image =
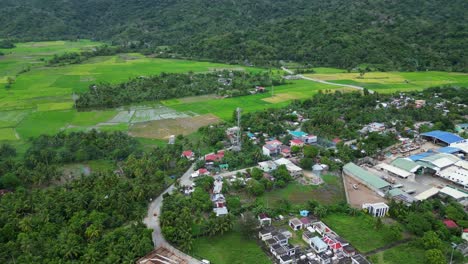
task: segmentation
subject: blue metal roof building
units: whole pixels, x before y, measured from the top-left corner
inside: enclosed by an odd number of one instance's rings
[[[442,153],[451,154],[456,153],[461,151],[461,149],[454,147],[446,146],[448,147],[443,147],[438,149],[437,152]]]
[[[421,136],[426,137],[432,138],[432,139],[440,141],[448,145],[453,144],[451,143],[456,143],[465,141],[465,139],[455,134],[448,132],[437,130],[435,131],[428,132],[426,133],[422,133]]]
[[[413,155],[409,156],[408,158],[412,160],[413,161],[417,161],[421,159],[429,156],[434,154],[433,152],[429,151],[430,152],[426,152]]]

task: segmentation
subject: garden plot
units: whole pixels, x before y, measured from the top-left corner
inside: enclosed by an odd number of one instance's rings
[[[125,111],[121,111],[115,116],[110,120],[105,123],[129,123],[135,113],[135,111],[133,110],[129,110]]]
[[[134,115],[130,122],[133,124],[135,123],[139,123],[153,121],[161,120],[170,119],[189,118],[191,115],[187,113],[183,112],[177,112],[176,110],[172,109],[162,106],[156,106],[156,107],[149,109],[144,109],[136,110]]]
[[[15,110],[17,111],[0,111],[0,128],[11,127],[15,127],[19,122],[25,118],[25,116],[30,112],[28,111],[21,111]]]

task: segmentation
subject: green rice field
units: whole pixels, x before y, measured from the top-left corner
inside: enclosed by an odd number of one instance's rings
[[[44,134],[52,134],[62,131],[84,131],[94,128],[105,131],[128,131],[134,123],[151,122],[166,118],[189,118],[197,115],[212,114],[223,120],[229,120],[237,106],[247,112],[285,106],[293,100],[310,98],[320,90],[344,90],[337,87],[305,80],[295,80],[278,87],[268,87],[268,93],[232,98],[219,98],[209,95],[156,102],[145,102],[132,106],[88,112],[77,112],[74,108],[73,98],[87,90],[90,85],[100,82],[120,83],[134,77],[154,75],[164,72],[176,73],[191,72],[205,72],[222,69],[243,70],[255,72],[267,70],[258,68],[207,62],[170,59],[149,58],[137,53],[120,54],[113,56],[95,57],[81,64],[69,65],[57,67],[46,67],[46,61],[56,54],[88,50],[103,44],[86,40],[78,41],[58,41],[18,43],[14,49],[5,49],[1,50],[5,55],[0,57],[0,141],[17,142]],[[356,79],[357,73],[347,73],[343,70],[330,68],[317,68],[314,77],[345,83],[354,83],[381,91],[393,91],[397,89],[420,89],[431,86],[445,84],[468,85],[467,74],[436,72],[408,73],[367,73],[364,79]],[[9,77],[13,82],[10,88],[5,87]]]
[[[357,85],[360,86],[383,93],[389,93],[398,91],[413,90],[420,90],[430,87],[448,85],[464,87],[468,87],[468,74],[464,73],[458,73],[431,71],[423,72],[369,72],[364,75],[363,78],[359,78],[359,73],[348,73],[344,71],[340,72],[335,69],[334,70],[326,71],[322,68],[318,68],[317,73],[313,74],[307,74],[306,76],[313,78],[337,83]]]

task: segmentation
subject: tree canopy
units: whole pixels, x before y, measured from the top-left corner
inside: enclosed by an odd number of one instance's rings
[[[102,0],[97,2],[93,0],[3,0],[0,9],[0,36],[18,40],[37,40],[89,38],[134,47],[163,56],[181,56],[195,58],[206,58],[230,62],[246,62],[258,65],[275,64],[282,60],[310,63],[314,66],[332,66],[342,68],[352,68],[363,63],[385,69],[424,70],[429,69],[467,71],[467,59],[465,50],[468,45],[465,0],[446,1],[438,0],[384,1],[371,1],[321,0],[317,1],[295,0],[278,1],[270,0],[251,1],[247,0],[221,0],[216,2],[201,0],[156,1],[148,0]]]

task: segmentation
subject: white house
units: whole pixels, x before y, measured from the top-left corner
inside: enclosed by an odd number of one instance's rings
[[[258,220],[260,224],[261,227],[266,226],[270,226],[272,221],[272,220],[267,214],[263,213],[262,213],[258,215]]]
[[[311,247],[316,253],[320,253],[325,251],[328,249],[328,245],[322,240],[317,236],[314,236],[316,237],[311,238],[309,242]]]
[[[302,168],[299,167],[294,164],[289,160],[285,158],[281,158],[279,159],[274,161],[278,166],[283,165],[285,165],[288,171],[292,177],[296,177],[302,175],[303,171]]]
[[[275,162],[271,161],[263,161],[258,163],[259,168],[265,172],[270,172],[277,169],[277,164]]]
[[[299,230],[303,228],[303,225],[301,221],[297,218],[293,218],[289,220],[289,226],[295,231]]]
[[[308,135],[304,137],[303,140],[305,144],[310,144],[317,143],[317,136],[315,135]]]
[[[468,241],[468,228],[465,228],[463,231],[461,238],[465,240],[466,241]]]
[[[376,203],[372,204],[366,203],[362,205],[362,208],[368,210],[368,213],[375,217],[384,217],[387,213],[389,209],[389,206],[384,203],[380,202],[381,203]]]
[[[217,217],[227,215],[228,213],[227,207],[215,207],[217,208],[213,208],[213,210],[215,213]]]
[[[265,144],[262,148],[262,151],[263,155],[270,156],[279,154],[281,150],[280,145]]]

